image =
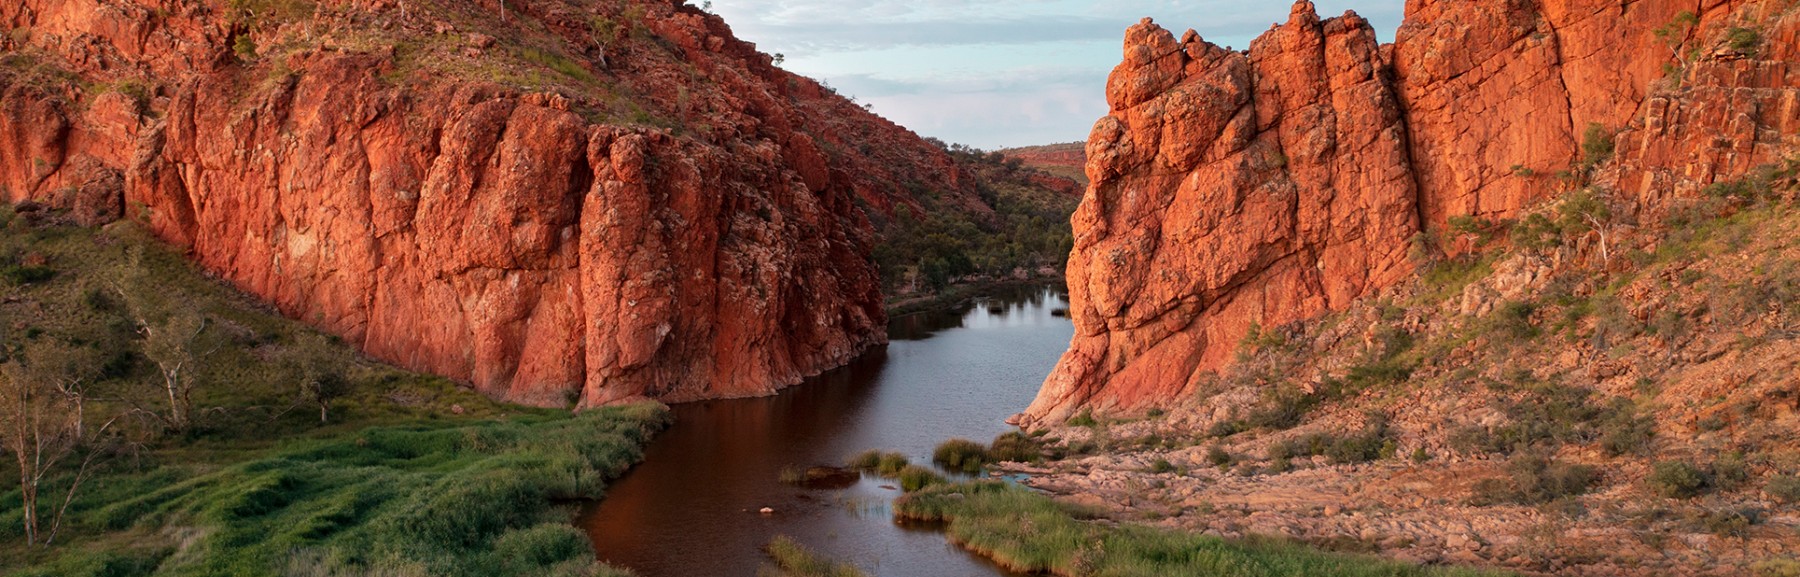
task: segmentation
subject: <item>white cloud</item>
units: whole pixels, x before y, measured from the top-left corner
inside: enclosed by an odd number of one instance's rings
[[[1178,34],[1191,27],[1216,44],[1243,47],[1272,23],[1287,20],[1290,3],[1231,0],[1022,0],[1007,2],[965,0],[713,0],[714,10],[726,18],[738,36],[756,43],[764,52],[785,54],[787,69],[824,80],[874,106],[875,111],[920,133],[985,148],[1081,140],[1096,119],[1105,113],[1104,86],[1107,74],[1119,59],[1123,30],[1147,15]],[[1352,6],[1372,21],[1379,35],[1390,39],[1405,0],[1318,1],[1321,16],[1334,16]]]

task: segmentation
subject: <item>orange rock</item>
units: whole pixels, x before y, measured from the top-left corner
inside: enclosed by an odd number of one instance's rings
[[[1440,231],[1454,214],[1506,218],[1560,191],[1552,175],[1575,167],[1590,123],[1618,133],[1616,159],[1596,175],[1597,184],[1615,187],[1653,211],[1661,200],[1736,176],[1800,148],[1800,11],[1776,2],[1729,1],[1700,6],[1697,25],[1658,35],[1685,7],[1669,3],[1620,4],[1589,0],[1526,3],[1414,0],[1393,46],[1379,47],[1367,23],[1352,13],[1321,21],[1309,1],[1296,2],[1288,22],[1271,29],[1242,53],[1223,50],[1189,32],[1180,40],[1147,19],[1125,32],[1124,59],[1107,82],[1111,112],[1097,123],[1086,145],[1090,189],[1072,220],[1077,241],[1067,269],[1076,338],[1020,421],[1027,425],[1064,419],[1080,409],[1128,410],[1175,401],[1191,393],[1197,378],[1226,364],[1251,323],[1273,326],[1335,310],[1412,274],[1408,253],[1415,233]],[[1765,39],[1755,56],[1703,57],[1685,66],[1680,87],[1661,78],[1679,43],[1714,45],[1727,26],[1762,21]]]
[[[293,316],[344,337],[382,360],[458,379],[500,398],[530,404],[591,406],[646,397],[670,401],[763,395],[848,361],[886,340],[878,277],[868,257],[874,232],[859,200],[877,217],[918,203],[906,186],[919,183],[971,208],[980,206],[973,181],[939,148],[808,80],[778,70],[714,16],[668,2],[633,2],[657,39],[630,38],[599,47],[583,7],[549,0],[514,6],[511,18],[541,22],[575,56],[570,63],[593,75],[595,91],[629,90],[645,113],[684,124],[678,131],[591,121],[580,112],[618,104],[581,91],[533,92],[488,82],[395,76],[396,51],[306,46],[383,21],[394,34],[443,34],[430,16],[403,17],[387,3],[324,2],[306,24],[244,31],[261,46],[300,46],[277,62],[238,63],[221,13],[142,0],[26,0],[0,5],[0,24],[30,31],[22,49],[91,83],[82,84],[0,75],[0,196],[75,207],[96,222],[115,217],[123,205],[161,237],[186,248],[200,265]],[[142,74],[157,81],[141,102],[83,90]],[[478,22],[462,34],[495,58],[512,50],[504,36]],[[460,58],[461,41],[453,39],[440,57]]]

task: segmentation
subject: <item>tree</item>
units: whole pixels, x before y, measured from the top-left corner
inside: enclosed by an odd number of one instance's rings
[[[16,358],[0,365],[0,445],[0,449],[13,454],[19,473],[23,515],[22,520],[28,545],[49,545],[54,540],[75,494],[92,473],[98,460],[105,452],[95,447],[84,447],[84,439],[103,437],[117,419],[109,420],[90,436],[86,431],[75,398],[63,393],[53,379],[44,379],[44,373],[56,370],[30,366]],[[40,498],[46,490],[46,482],[54,478],[70,459],[78,456],[78,461],[59,505],[51,516],[49,527],[45,530],[40,509]]]
[[[158,415],[168,430],[185,431],[192,427],[192,393],[198,382],[199,364],[217,350],[216,346],[208,347],[203,338],[211,321],[187,302],[170,296],[165,289],[150,282],[143,263],[142,250],[134,250],[115,275],[114,288],[124,301],[126,311],[141,337],[144,356],[157,366],[168,405],[167,413]]]
[[[20,365],[31,379],[51,386],[72,404],[74,415],[74,429],[78,442],[85,430],[85,407],[90,395],[87,387],[102,374],[102,363],[98,351],[88,347],[75,346],[51,339],[40,339],[25,345],[20,355],[24,360]]]
[[[312,334],[302,336],[288,357],[293,373],[299,376],[299,403],[317,405],[321,424],[328,422],[330,405],[336,399],[349,392],[349,383],[326,337]]]
[[[1568,197],[1558,208],[1560,225],[1564,230],[1580,232],[1592,229],[1598,236],[1603,264],[1610,265],[1610,238],[1615,224],[1614,214],[1608,198],[1592,188],[1586,188]]]

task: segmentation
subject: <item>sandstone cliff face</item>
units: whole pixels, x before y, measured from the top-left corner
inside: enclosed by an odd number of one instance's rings
[[[1277,325],[1341,308],[1411,275],[1414,236],[1441,231],[1451,216],[1508,217],[1562,190],[1556,173],[1575,168],[1588,125],[1619,133],[1616,161],[1601,168],[1595,181],[1641,199],[1684,194],[1774,160],[1797,144],[1794,127],[1800,80],[1791,42],[1800,15],[1773,2],[1649,3],[1412,0],[1394,45],[1379,46],[1368,23],[1353,13],[1323,21],[1305,0],[1295,4],[1290,17],[1239,54],[1205,42],[1190,31],[1180,40],[1148,20],[1127,30],[1123,61],[1106,88],[1112,112],[1097,123],[1087,143],[1089,189],[1073,220],[1077,242],[1068,268],[1075,339],[1025,416],[1026,421],[1060,420],[1082,408],[1121,410],[1175,402],[1191,393],[1198,379],[1227,363],[1249,327]],[[1750,56],[1712,42],[1724,27],[1754,23],[1769,37],[1766,50]],[[1678,61],[1682,45],[1707,47],[1700,56]],[[1665,27],[1683,11],[1695,12],[1693,25]],[[1678,63],[1681,84],[1665,79],[1665,63]]]
[[[806,80],[780,71],[710,14],[659,2],[545,2],[511,6],[502,25],[497,4],[324,2],[282,20],[269,10],[243,19],[223,3],[166,3],[149,0],[29,0],[0,7],[7,70],[0,79],[0,197],[72,207],[76,217],[97,223],[127,215],[190,251],[198,264],[293,315],[346,338],[377,358],[462,380],[503,399],[542,405],[596,405],[641,396],[673,401],[765,394],[845,362],[885,339],[878,278],[868,258],[873,232],[859,203],[878,212],[909,203],[902,183],[920,180],[959,199],[975,196],[944,152]]]

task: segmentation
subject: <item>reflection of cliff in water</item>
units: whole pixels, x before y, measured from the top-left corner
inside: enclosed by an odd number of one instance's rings
[[[963,327],[971,312],[980,311],[989,315],[1007,315],[1045,307],[1047,301],[1053,299],[1059,303],[1067,303],[1067,289],[1060,285],[1002,285],[990,289],[983,295],[962,300],[944,309],[908,314],[891,319],[888,328],[888,335],[891,340],[915,340],[929,338],[936,332]],[[1054,305],[1066,308],[1066,304]]]
[[[649,577],[700,575],[752,576],[764,558],[760,548],[776,535],[787,535],[828,555],[856,563],[874,576],[1006,575],[989,562],[949,544],[943,534],[894,524],[887,506],[897,493],[886,480],[865,479],[843,490],[810,490],[779,484],[782,468],[843,464],[850,456],[867,449],[900,450],[916,462],[928,463],[933,446],[951,436],[986,440],[1010,429],[1003,421],[1028,403],[1072,335],[1073,325],[1048,311],[1067,305],[1057,293],[1042,287],[1025,287],[966,302],[951,309],[900,317],[892,325],[891,344],[774,397],[698,402],[673,406],[676,423],[648,447],[645,461],[610,488],[604,500],[585,511],[577,523],[588,532],[600,557]],[[756,512],[764,506],[776,511],[767,517]],[[1000,314],[989,313],[989,305],[1000,305]]]

